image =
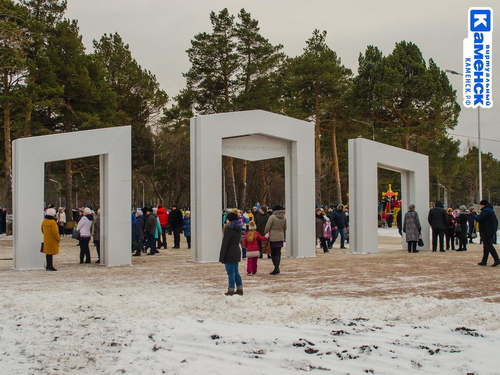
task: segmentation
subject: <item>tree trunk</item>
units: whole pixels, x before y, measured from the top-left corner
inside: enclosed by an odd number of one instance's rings
[[[234,159],[231,157],[226,157],[226,161],[224,170],[225,172],[227,203],[228,207],[224,208],[233,207],[237,207],[237,200],[235,180],[234,173]]]
[[[23,136],[25,137],[30,137],[31,135],[31,122],[33,106],[33,99],[29,97],[27,101],[26,108],[25,119],[24,117]]]
[[[65,160],[65,179],[66,193],[65,197],[66,203],[66,207],[65,211],[68,219],[66,220],[68,221],[72,220],[72,208],[74,207],[73,194],[73,179],[72,164],[72,160]]]
[[[8,102],[3,103],[4,121],[3,120],[4,127],[4,137],[5,159],[4,165],[5,177],[5,206],[11,214],[12,210],[12,160],[11,137],[11,115],[12,103]],[[7,78],[6,74],[4,77]]]
[[[321,188],[320,184],[321,172],[321,156],[320,133],[320,125],[321,123],[320,112],[319,93],[316,87],[315,98],[315,193],[316,203],[321,202]]]
[[[241,209],[245,209],[247,204],[246,202],[247,196],[247,183],[248,165],[248,161],[246,160],[242,160],[240,182],[240,197],[239,201],[241,206]]]
[[[338,156],[338,151],[336,141],[336,128],[337,128],[335,120],[332,125],[331,140],[332,145],[333,161],[333,166],[334,172],[335,182],[337,193],[337,203],[342,203],[342,189],[341,185],[340,172]]]

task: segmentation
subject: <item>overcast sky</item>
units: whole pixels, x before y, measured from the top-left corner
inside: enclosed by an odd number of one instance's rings
[[[227,8],[235,17],[242,7],[259,21],[262,35],[274,44],[283,44],[285,53],[289,56],[296,56],[302,53],[306,41],[315,29],[328,31],[327,43],[341,59],[343,64],[357,74],[357,57],[370,45],[377,46],[386,55],[392,51],[396,42],[404,40],[413,42],[420,48],[426,60],[433,59],[441,69],[462,70],[463,39],[467,37],[467,9],[472,6],[492,7],[496,26],[500,23],[500,7],[497,0],[472,1],[468,0],[343,0],[126,0],[68,0],[67,18],[77,19],[86,49],[91,52],[92,41],[103,35],[118,32],[126,43],[141,66],[155,74],[163,89],[173,98],[186,84],[181,73],[187,72],[190,66],[185,50],[190,47],[190,42],[197,33],[211,31],[209,13]],[[500,36],[497,26],[493,36],[493,101],[497,103],[493,108],[481,110],[481,134],[483,151],[491,152],[500,160]],[[452,134],[466,145],[468,140],[477,145],[478,127],[478,110],[462,108],[459,124]],[[462,101],[462,77],[451,75],[450,80],[458,93],[458,100]]]

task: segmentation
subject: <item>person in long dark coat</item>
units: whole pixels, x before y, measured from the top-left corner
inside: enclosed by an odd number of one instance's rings
[[[457,226],[460,230],[455,232],[456,235],[459,239],[459,249],[456,251],[467,251],[467,245],[468,227],[469,217],[470,215],[465,205],[461,205],[459,209],[460,210],[458,214],[457,221]]]
[[[243,288],[242,279],[238,269],[239,263],[241,260],[241,252],[240,243],[242,227],[241,221],[239,219],[237,214],[231,212],[227,214],[228,226],[225,228],[220,252],[219,261],[225,265],[226,272],[228,276],[228,291],[224,294],[230,296],[236,294],[243,295]]]
[[[403,226],[403,231],[406,235],[406,240],[408,244],[408,253],[416,253],[420,251],[416,249],[419,237],[421,230],[421,226],[418,214],[415,210],[415,205],[411,204],[408,211],[405,214]]]
[[[428,218],[428,222],[432,229],[432,251],[436,252],[438,239],[439,237],[439,248],[441,252],[445,252],[444,245],[444,236],[447,225],[448,219],[446,211],[442,202],[439,200],[435,202],[434,208],[429,211]]]
[[[493,245],[493,239],[498,229],[498,220],[491,204],[486,200],[480,200],[481,213],[474,218],[479,224],[479,230],[483,244],[483,256],[481,262],[477,264],[481,266],[486,266],[489,255],[490,253],[494,260],[493,267],[500,266],[500,260],[497,252]]]

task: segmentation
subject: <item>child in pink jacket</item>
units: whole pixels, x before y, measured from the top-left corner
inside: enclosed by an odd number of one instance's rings
[[[247,251],[246,255],[247,259],[247,275],[252,275],[256,274],[257,270],[257,264],[260,254],[261,245],[260,247],[260,241],[266,241],[267,237],[261,235],[257,232],[256,227],[256,223],[252,220],[249,224],[249,229],[246,233],[243,242],[243,246]]]

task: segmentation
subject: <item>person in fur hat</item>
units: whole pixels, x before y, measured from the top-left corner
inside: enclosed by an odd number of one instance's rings
[[[43,252],[46,256],[46,271],[57,271],[53,265],[53,255],[58,254],[60,245],[61,237],[59,233],[58,226],[55,220],[56,212],[55,208],[48,208],[45,213],[45,217],[41,225],[41,230],[43,234]]]

